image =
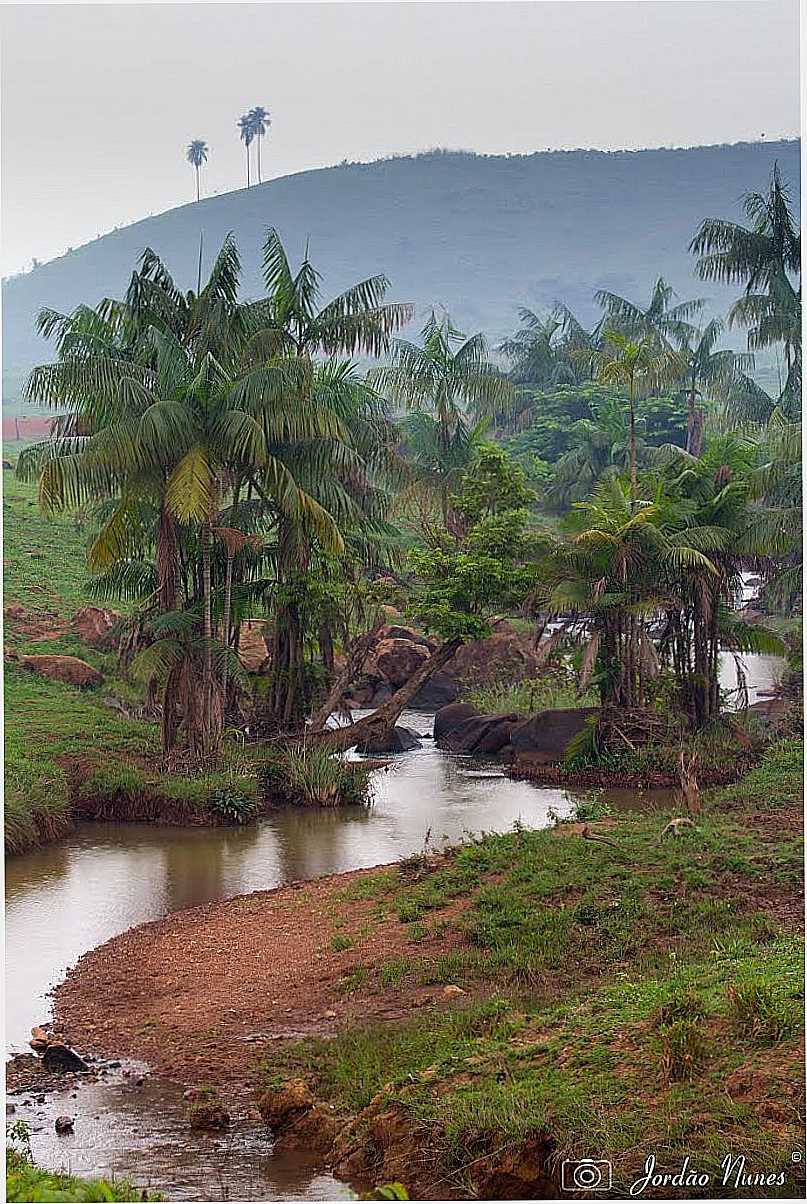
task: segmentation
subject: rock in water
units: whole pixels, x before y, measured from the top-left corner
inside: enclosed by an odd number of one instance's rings
[[[230,1124],[230,1115],[215,1095],[201,1090],[189,1113],[189,1122],[191,1129],[199,1131],[222,1131],[228,1128]]]
[[[408,727],[396,725],[393,729],[378,737],[371,737],[355,747],[360,754],[376,755],[384,753],[394,753],[405,752],[420,747],[421,742],[418,733]]]
[[[43,1052],[43,1065],[47,1071],[64,1072],[86,1071],[90,1068],[76,1053],[63,1043],[51,1042]]]
[[[58,1116],[55,1121],[55,1130],[59,1135],[71,1133],[74,1131],[74,1123],[73,1118],[66,1116]]]

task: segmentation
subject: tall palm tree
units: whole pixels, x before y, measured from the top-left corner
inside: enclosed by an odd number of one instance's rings
[[[284,448],[314,440],[339,440],[340,415],[307,405],[298,388],[301,375],[280,361],[264,364],[260,389],[255,388],[254,367],[245,368],[256,315],[236,300],[240,265],[232,238],[227,238],[199,295],[180,291],[158,256],[148,250],[123,302],[107,302],[97,311],[81,308],[72,316],[43,313],[39,328],[56,336],[60,359],[31,373],[27,395],[67,411],[54,439],[29,451],[18,467],[22,475],[38,476],[41,502],[52,510],[97,497],[115,499],[90,553],[90,568],[103,571],[141,557],[144,544],[156,546],[157,603],[164,613],[176,610],[184,557],[193,556],[189,602],[198,594],[201,608],[201,705],[210,716],[206,738],[208,752],[217,746],[222,710],[213,678],[213,577],[212,538],[226,494],[247,480],[278,521],[305,525],[331,553],[342,546],[336,520],[296,481],[284,457]]]
[[[705,415],[698,403],[708,392],[714,400],[725,400],[754,366],[753,355],[738,353],[729,349],[715,350],[715,346],[723,331],[723,323],[718,319],[713,319],[702,328],[693,328],[690,335],[681,341],[681,352],[687,362],[682,384],[687,398],[687,428],[686,451],[696,458],[701,454]]]
[[[424,409],[434,415],[438,425],[438,441],[441,457],[450,461],[452,445],[469,437],[472,419],[489,418],[510,407],[514,396],[513,383],[487,358],[487,347],[483,334],[467,337],[453,326],[447,313],[438,319],[433,311],[421,332],[422,345],[398,339],[393,345],[392,364],[374,375],[375,382],[393,403],[402,403],[409,409]],[[441,487],[443,516],[448,519],[448,485],[445,481]]]
[[[287,398],[302,411],[319,413],[334,425],[330,437],[289,446],[289,439],[279,445],[305,481],[308,469],[315,473],[320,504],[349,520],[357,515],[351,492],[371,498],[373,444],[383,459],[388,449],[384,438],[378,439],[380,404],[376,392],[357,377],[354,366],[338,357],[359,355],[375,357],[388,350],[392,336],[411,318],[412,305],[385,301],[390,282],[381,274],[361,281],[323,304],[321,278],[309,257],[308,247],[299,268],[293,270],[279,234],[270,228],[264,246],[262,267],[267,296],[245,307],[245,318],[251,325],[246,368],[236,392],[244,406],[256,404],[266,395],[267,381],[283,370],[289,376]],[[279,523],[278,595],[273,675],[269,709],[274,721],[290,726],[299,715],[303,649],[303,619],[296,590],[311,554],[311,534],[304,523],[287,516]]]
[[[590,353],[590,359],[597,371],[598,379],[602,384],[624,388],[628,394],[630,445],[630,491],[633,501],[637,496],[637,456],[636,403],[640,397],[649,395],[680,376],[685,366],[685,360],[681,353],[674,351],[656,335],[646,334],[634,340],[621,332],[605,329],[603,350]]]
[[[187,161],[194,167],[196,175],[196,197],[198,202],[200,198],[200,169],[203,164],[207,162],[208,154],[208,146],[206,142],[199,139],[195,139],[187,146],[186,157]]]
[[[701,279],[745,285],[745,293],[729,310],[729,325],[740,323],[749,326],[748,345],[751,352],[782,342],[787,366],[786,392],[798,393],[801,382],[801,238],[793,212],[788,185],[783,181],[778,164],[774,164],[767,192],[748,192],[743,199],[743,209],[748,225],[717,218],[706,218],[690,244],[690,251],[698,256],[697,271]]]
[[[261,184],[261,142],[271,124],[271,118],[269,113],[263,106],[255,106],[248,115],[252,122],[253,134],[257,141],[257,161],[258,183]]]
[[[239,136],[245,147],[246,157],[246,170],[247,188],[250,188],[250,147],[255,135],[255,129],[252,114],[250,113],[241,116],[238,120]]]
[[[618,295],[605,290],[599,290],[595,295],[595,302],[604,309],[608,327],[636,339],[648,337],[679,344],[691,336],[690,320],[702,310],[704,303],[703,299],[694,299],[672,305],[675,295],[673,288],[660,276],[655,282],[648,306],[644,308]]]

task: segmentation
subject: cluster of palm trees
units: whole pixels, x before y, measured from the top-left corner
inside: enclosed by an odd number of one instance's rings
[[[258,183],[261,184],[261,145],[263,138],[271,124],[271,118],[269,113],[263,106],[256,106],[238,119],[239,136],[245,147],[246,161],[246,177],[247,187],[250,187],[250,147],[254,141],[257,149],[256,162]]]
[[[270,113],[262,106],[258,105],[239,118],[237,123],[240,139],[244,144],[246,156],[246,174],[247,188],[251,185],[250,166],[251,156],[250,149],[254,141],[256,148],[257,181],[261,184],[261,147],[262,141],[271,125]],[[201,139],[193,139],[186,148],[186,159],[195,170],[196,200],[200,200],[200,169],[207,162],[209,151],[208,143]]]
[[[122,595],[139,602],[139,651],[133,666],[162,695],[163,739],[169,753],[181,739],[196,759],[215,755],[241,671],[237,651],[240,619],[267,601],[274,620],[273,674],[264,718],[288,729],[299,723],[305,698],[305,643],[313,614],[327,612],[327,580],[366,564],[390,533],[384,523],[394,441],[379,397],[349,357],[383,353],[392,335],[411,315],[410,306],[385,301],[388,284],[383,276],[368,278],[322,306],[319,275],[308,258],[294,271],[277,232],[269,230],[264,247],[265,298],[244,304],[237,299],[241,264],[232,237],[225,240],[206,283],[197,293],[181,291],[158,256],[147,250],[123,298],[65,315],[43,311],[39,330],[56,341],[58,359],[32,372],[26,395],[61,411],[51,438],[20,457],[18,472],[39,482],[40,503],[49,510],[91,504],[97,505],[102,526],[88,554],[99,596]]]
[[[677,302],[665,281],[657,281],[646,308],[604,291],[597,295],[604,317],[589,331],[561,306],[548,321],[525,312],[521,329],[501,347],[509,372],[491,360],[483,335],[464,336],[445,314],[431,313],[417,342],[396,337],[413,313],[410,304],[387,301],[388,280],[372,276],[323,304],[320,276],[307,254],[294,269],[277,232],[269,229],[263,251],[264,297],[247,303],[239,300],[240,261],[232,237],[226,238],[205,284],[184,293],[158,255],[146,250],[123,298],[65,315],[43,310],[39,331],[55,340],[57,359],[32,372],[26,395],[59,411],[51,438],[20,456],[18,472],[37,481],[44,508],[95,505],[101,526],[88,555],[98,595],[136,600],[132,668],[161,702],[165,752],[185,747],[196,760],[216,756],[226,723],[241,723],[240,625],[250,616],[267,615],[272,639],[271,673],[250,720],[259,730],[299,730],[334,667],[334,643],[361,626],[370,581],[393,568],[405,590],[401,527],[413,495],[428,519],[410,524],[409,539],[461,541],[465,533],[453,499],[491,438],[534,419],[550,389],[592,397],[590,427],[607,432],[591,464],[578,445],[575,479],[583,494],[561,534],[544,532],[535,544],[540,587],[526,603],[571,621],[585,636],[583,680],[596,679],[606,706],[642,710],[666,665],[694,726],[709,723],[719,708],[718,653],[774,645],[761,629],[745,628],[732,617],[742,570],[752,566],[765,573],[770,599],[791,605],[801,597],[800,506],[800,339],[778,306],[800,298],[792,256],[798,244],[783,185],[775,173],[767,206],[748,201],[753,230],[705,222],[694,243],[702,273],[745,281],[744,307],[732,309],[731,322],[753,318],[748,344],[756,350],[780,332],[789,369],[780,395],[761,409],[748,355],[716,349],[723,326],[714,319],[698,327],[702,301]],[[644,405],[666,413],[675,403],[686,417],[685,446],[666,445],[647,455],[638,430]],[[360,369],[358,358],[382,361]]]

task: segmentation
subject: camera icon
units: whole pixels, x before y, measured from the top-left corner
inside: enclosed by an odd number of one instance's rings
[[[612,1186],[612,1165],[610,1161],[585,1158],[577,1160],[564,1160],[562,1164],[561,1186],[563,1190],[570,1192],[577,1191],[605,1192],[610,1190]]]

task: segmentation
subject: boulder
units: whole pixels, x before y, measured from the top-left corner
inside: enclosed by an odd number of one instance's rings
[[[46,1071],[65,1072],[88,1071],[89,1067],[75,1052],[66,1045],[60,1042],[51,1040],[44,1051],[42,1061]]]
[[[238,655],[246,671],[252,673],[258,673],[264,668],[269,658],[268,649],[264,634],[265,624],[261,621],[246,620],[241,624],[239,636]]]
[[[427,645],[408,638],[394,638],[381,639],[370,654],[371,661],[369,665],[365,662],[365,670],[381,674],[394,689],[404,685],[432,654]]]
[[[433,651],[436,646],[435,642],[430,640],[421,633],[410,627],[398,624],[387,624],[379,630],[378,642],[390,639],[400,639],[407,640],[413,643],[425,646],[429,651]]]
[[[99,686],[103,680],[102,674],[86,662],[74,656],[42,654],[44,655],[22,655],[19,662],[23,667],[49,679],[82,688]]]
[[[481,755],[495,755],[510,744],[511,733],[513,726],[521,718],[517,713],[503,714],[479,714],[474,711],[471,715],[453,723],[450,728],[443,727],[439,742],[441,747],[454,752]],[[451,708],[458,712],[462,704]]]
[[[430,711],[436,711],[454,702],[459,697],[461,686],[446,670],[439,670],[428,679],[412,699],[411,704],[412,708]]]
[[[356,751],[363,754],[374,755],[388,753],[398,753],[410,751],[421,746],[421,742],[418,733],[408,727],[396,725],[393,729],[387,732],[384,736],[367,740],[356,746]]]
[[[122,618],[117,612],[103,608],[92,606],[86,606],[76,612],[71,621],[71,628],[83,641],[91,646],[100,650],[108,650],[114,645],[113,633]]]
[[[537,675],[541,667],[535,652],[531,645],[506,621],[500,619],[495,626],[493,633],[485,639],[466,643],[459,648],[445,668],[445,672],[456,681],[467,685],[485,683],[502,679],[513,682],[521,681]]]
[[[314,1104],[314,1098],[305,1080],[286,1080],[277,1088],[268,1090],[260,1095],[257,1101],[257,1107],[264,1122],[272,1128],[278,1128],[311,1109]]]
[[[539,764],[548,764],[562,760],[567,746],[571,739],[583,729],[591,716],[597,714],[598,708],[584,708],[549,710],[541,711],[513,725],[510,732],[510,742],[515,757]]]
[[[468,719],[478,716],[479,712],[471,703],[453,702],[436,711],[434,722],[434,739],[439,745],[447,735],[455,730]]]
[[[230,1115],[215,1095],[209,1091],[202,1091],[192,1105],[189,1112],[189,1124],[191,1129],[198,1131],[223,1131],[230,1127],[231,1120]]]

